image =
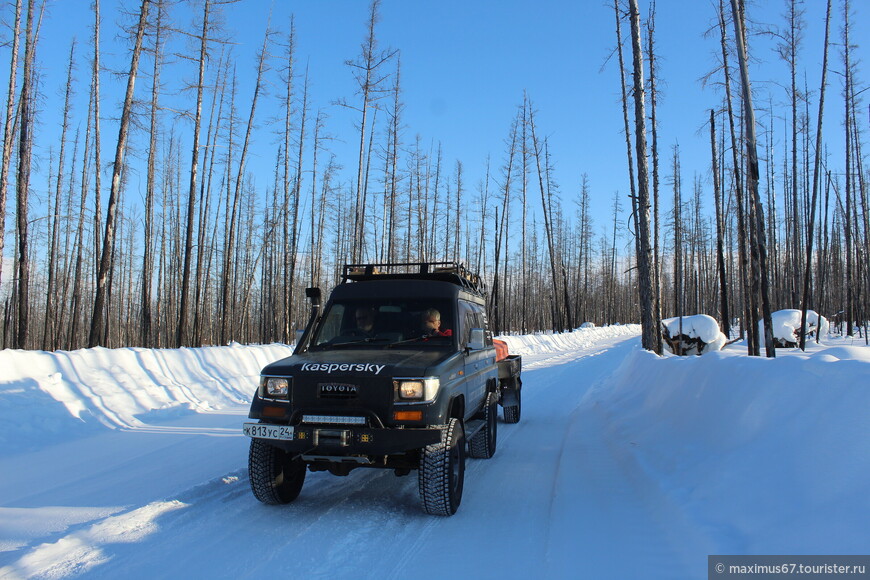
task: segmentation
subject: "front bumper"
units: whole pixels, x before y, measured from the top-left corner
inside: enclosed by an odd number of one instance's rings
[[[317,425],[301,424],[292,427],[292,439],[288,438],[276,439],[260,437],[246,433],[253,438],[259,438],[274,446],[290,453],[321,456],[388,455],[399,454],[422,448],[441,441],[441,430],[437,428],[373,428],[350,425]]]

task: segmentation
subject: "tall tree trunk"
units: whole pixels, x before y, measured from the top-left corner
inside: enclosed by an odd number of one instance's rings
[[[635,111],[635,135],[638,172],[637,226],[638,248],[637,258],[638,274],[638,286],[642,331],[642,345],[644,349],[654,351],[657,342],[655,335],[661,330],[656,328],[653,311],[655,298],[652,277],[652,251],[650,243],[650,200],[648,179],[646,131],[645,88],[643,69],[643,57],[640,30],[640,16],[636,0],[629,0],[634,68],[633,76]]]
[[[5,235],[7,192],[9,173],[13,148],[14,134],[13,125],[16,107],[15,96],[17,80],[19,42],[22,6],[22,0],[16,0],[14,22],[12,34],[9,81],[7,95],[3,138],[2,161],[0,165],[0,283],[2,283],[2,271]]]
[[[803,285],[801,325],[799,340],[799,347],[804,351],[806,344],[807,314],[809,300],[815,214],[820,178],[820,174],[824,104],[826,85],[829,38],[831,10],[832,0],[828,0],[826,13],[822,71],[817,124],[812,187],[812,196],[809,223],[807,229],[807,237]],[[821,331],[821,324],[819,323],[816,330],[817,338]]]
[[[195,209],[197,193],[197,182],[199,166],[200,132],[202,121],[202,111],[205,77],[205,63],[208,53],[208,38],[211,1],[205,0],[203,4],[203,20],[200,39],[193,135],[188,193],[187,214],[185,232],[184,253],[179,313],[175,341],[176,347],[184,346],[189,339],[187,330],[188,326],[188,303],[195,223]]]
[[[757,252],[753,252],[753,258],[758,260],[757,271],[759,276],[764,327],[764,338],[767,357],[771,358],[775,357],[775,352],[768,284],[766,238],[764,222],[764,212],[758,190],[759,172],[756,145],[755,120],[748,69],[742,16],[738,7],[738,0],[731,0],[731,3],[738,57],[740,66],[746,133],[747,165],[747,182],[750,199],[753,205],[754,227],[756,238]],[[757,285],[754,279],[753,286]]]
[[[294,322],[292,309],[293,301],[293,286],[295,282],[298,250],[299,228],[299,209],[301,201],[302,175],[303,159],[308,109],[308,71],[306,67],[303,90],[297,154],[293,190],[292,217],[291,215],[289,237],[290,243],[289,252],[288,285],[284,327],[285,342],[289,344],[292,338],[293,322]]]
[[[714,112],[711,108],[710,115],[711,149],[712,157],[712,172],[714,188],[716,229],[716,247],[717,267],[720,289],[720,324],[723,334],[730,339],[730,314],[728,304],[728,287],[726,274],[723,238],[724,219],[722,205],[722,195],[719,177],[719,164],[716,146],[716,133]]]
[[[364,250],[365,212],[368,166],[366,159],[366,135],[368,124],[368,109],[378,97],[375,93],[379,92],[379,85],[385,78],[376,78],[377,69],[394,55],[395,51],[378,52],[375,27],[379,17],[378,10],[381,0],[373,0],[370,9],[366,37],[362,46],[363,52],[359,61],[355,63],[348,61],[346,64],[357,69],[356,79],[362,94],[360,132],[359,160],[356,189],[356,203],[351,256],[352,262],[358,262],[362,259]],[[369,146],[369,156],[371,151]]]
[[[262,79],[266,64],[267,49],[269,32],[268,29],[264,35],[263,44],[257,57],[258,63],[257,74],[245,136],[243,140],[232,200],[232,211],[229,217],[229,223],[222,284],[221,344],[226,344],[229,337],[228,319],[232,316],[231,301],[232,276],[236,231],[236,212],[241,195],[245,172],[245,165],[252,134],[258,98],[262,88]]]
[[[653,214],[653,268],[655,301],[654,305],[655,327],[660,329],[662,317],[661,298],[661,281],[659,235],[660,224],[659,203],[659,164],[657,118],[657,100],[656,65],[657,61],[654,46],[655,19],[656,9],[655,0],[650,5],[650,14],[647,25],[648,33],[648,57],[650,71],[649,76],[651,112],[651,132],[652,180]],[[662,336],[661,331],[655,333],[656,343],[655,352],[660,355],[663,353]]]
[[[682,221],[681,176],[679,154],[679,147],[675,144],[673,151],[674,224],[674,315],[680,317],[679,332],[683,335],[682,322],[685,300],[683,256],[684,235]],[[674,354],[683,355],[682,350]]]
[[[34,110],[34,98],[33,71],[35,55],[34,12],[34,0],[28,0],[25,40],[25,55],[19,108],[20,112],[19,153],[16,190],[18,242],[18,280],[17,291],[18,315],[15,348],[26,349],[29,330],[29,258],[28,219],[29,185],[33,143],[32,130]]]
[[[852,142],[851,107],[850,103],[852,78],[849,29],[850,4],[848,0],[844,0],[843,10],[844,14],[843,34],[844,48],[843,47],[845,78],[845,103],[846,133],[845,142],[845,238],[846,260],[846,302],[845,309],[847,332],[847,336],[853,336],[854,332],[853,324],[854,318],[853,299],[853,272],[852,268],[853,258],[853,232],[851,223],[852,205]]]
[[[155,35],[154,56],[154,65],[152,75],[152,89],[150,109],[150,119],[149,142],[146,175],[144,238],[144,247],[142,273],[140,315],[141,319],[140,334],[139,340],[143,346],[148,347],[152,346],[152,311],[153,255],[153,231],[156,170],[157,140],[159,128],[158,112],[160,85],[160,73],[162,57],[162,46],[161,41],[163,8],[162,3],[157,6],[157,19]]]
[[[214,242],[206,244],[207,225],[210,217],[212,182],[217,157],[213,145],[217,140],[220,132],[226,88],[226,81],[229,71],[229,64],[222,53],[217,66],[215,76],[215,87],[209,117],[209,126],[205,149],[208,161],[208,171],[200,186],[200,217],[198,245],[200,249],[197,253],[196,277],[194,287],[194,344],[203,345],[203,314],[208,298],[208,281],[210,277],[212,258],[216,248]],[[209,344],[213,343],[213,332],[209,332]],[[217,231],[217,215],[215,215],[215,226],[213,231]]]
[[[559,306],[559,286],[551,220],[544,182],[544,171],[541,166],[541,148],[538,142],[534,120],[530,105],[529,123],[531,130],[532,146],[535,157],[544,218],[552,282],[551,300],[553,304],[554,317],[552,323],[553,330],[557,332],[564,330],[564,324]]]
[[[101,116],[100,109],[101,105],[100,60],[100,31],[101,27],[100,0],[93,0],[94,18],[94,32],[93,36],[94,52],[92,66],[92,82],[94,114],[93,118],[94,140],[94,207],[94,234],[93,238],[95,262],[97,257],[101,255],[101,249],[99,232],[102,232],[102,209],[101,196],[102,192],[101,185],[102,172],[101,141]],[[98,271],[94,270],[94,277],[98,276]]]
[[[121,114],[119,133],[113,166],[112,182],[107,207],[107,218],[98,273],[95,299],[88,345],[93,348],[105,340],[103,323],[107,286],[114,247],[117,207],[121,186],[121,180],[132,108],[135,84],[147,20],[148,10],[152,0],[142,0],[130,69],[128,76],[126,92]]]
[[[58,242],[59,229],[58,224],[61,214],[61,204],[63,185],[66,140],[67,132],[69,127],[70,103],[72,88],[72,75],[75,47],[75,41],[73,41],[70,51],[67,74],[61,130],[60,145],[55,195],[55,209],[52,221],[52,228],[49,250],[49,257],[48,275],[42,348],[47,350],[60,348],[56,341],[58,322],[55,311],[54,298],[57,293],[56,286]]]
[[[748,334],[748,351],[750,355],[759,355],[757,323],[755,316],[756,312],[752,307],[751,292],[747,273],[748,263],[747,237],[744,195],[743,174],[740,163],[740,149],[734,122],[733,99],[731,93],[731,76],[728,57],[725,15],[723,0],[720,0],[719,9],[720,43],[722,54],[723,68],[732,156],[736,202],[738,249],[738,267],[742,293],[741,339],[745,330]]]

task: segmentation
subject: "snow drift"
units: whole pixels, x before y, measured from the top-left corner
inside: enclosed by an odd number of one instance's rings
[[[629,356],[607,384],[587,395],[609,414],[613,437],[631,444],[638,459],[660,486],[718,539],[717,554],[864,554],[870,537],[866,523],[870,517],[870,504],[865,500],[870,472],[870,427],[866,412],[870,407],[870,349],[863,346],[810,347],[805,354],[798,350],[778,351],[776,359],[745,356],[745,345],[701,357],[659,357],[639,349]]]
[[[100,348],[53,352],[4,350],[0,354],[0,455],[25,451],[110,428],[136,428],[158,415],[166,417],[249,404],[261,370],[267,363],[291,355],[292,349],[286,345],[247,346],[234,344],[227,347],[184,348],[180,349]]]

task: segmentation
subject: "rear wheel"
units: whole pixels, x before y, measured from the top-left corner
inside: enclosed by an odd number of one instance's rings
[[[306,471],[305,463],[299,458],[271,445],[260,439],[252,439],[250,447],[248,469],[251,488],[254,495],[260,502],[273,505],[290,503],[298,497],[304,482]]]
[[[431,515],[451,516],[455,514],[461,502],[464,483],[465,459],[465,443],[464,431],[460,420],[453,418],[442,429],[441,442],[426,446],[422,451],[418,473],[418,481],[419,491],[424,511]]]
[[[472,437],[469,442],[469,453],[470,457],[487,459],[492,457],[496,451],[497,435],[498,398],[496,393],[491,392],[487,396],[486,402],[484,408],[484,414],[485,426]]]
[[[516,391],[515,400],[515,404],[509,406],[505,405],[503,408],[503,414],[505,423],[517,423],[520,421],[521,405],[521,390],[518,385]]]

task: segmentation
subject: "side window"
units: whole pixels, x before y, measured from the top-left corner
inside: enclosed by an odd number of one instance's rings
[[[467,344],[470,339],[470,330],[475,326],[474,313],[469,303],[460,300],[459,305],[459,314],[458,318],[461,325],[459,337],[461,347]]]
[[[483,307],[477,304],[472,304],[475,319],[474,323],[474,327],[484,329],[485,343],[488,346],[492,346],[492,336],[488,329],[485,310]]]
[[[317,338],[317,344],[322,344],[329,341],[339,334],[342,325],[342,321],[345,317],[345,306],[340,304],[335,304],[329,311],[327,317],[321,323],[321,328]]]

